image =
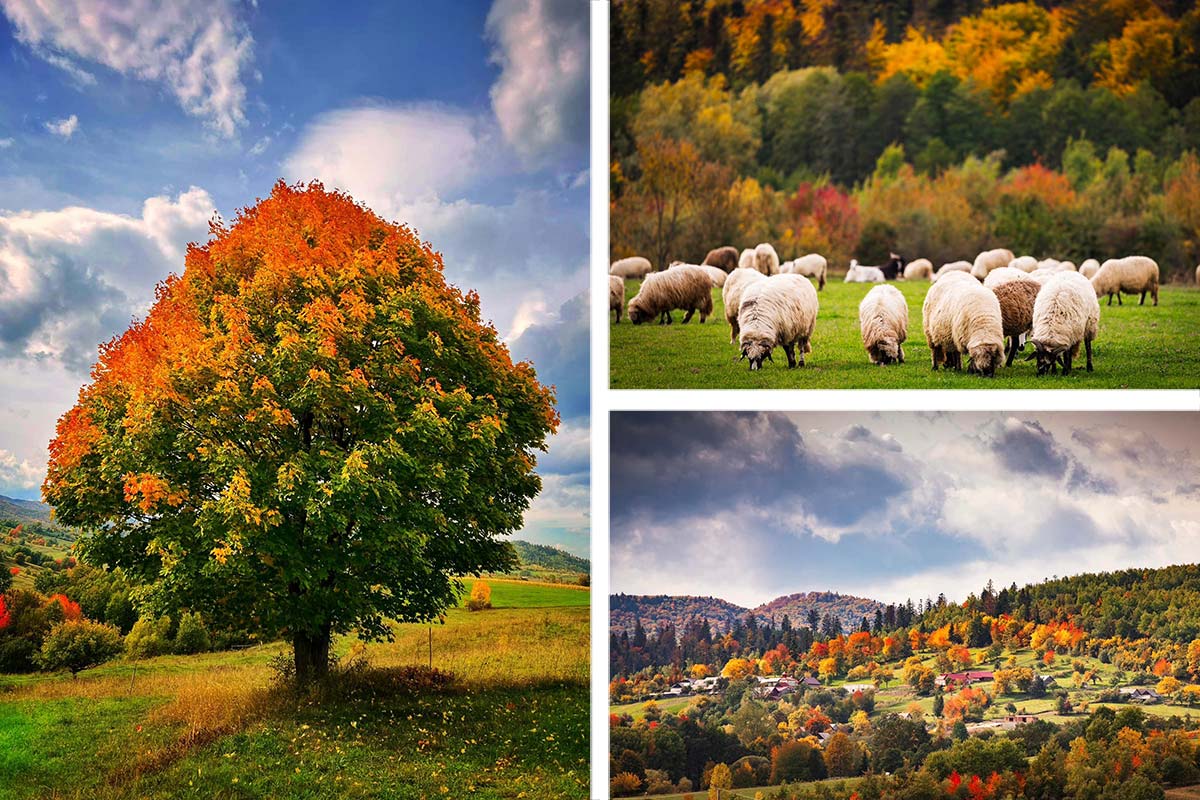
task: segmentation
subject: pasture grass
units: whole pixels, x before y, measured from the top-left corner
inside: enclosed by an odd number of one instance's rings
[[[942,370],[933,372],[921,325],[921,306],[930,284],[923,281],[893,282],[908,300],[909,316],[905,364],[882,367],[871,365],[862,346],[856,308],[872,284],[847,284],[835,276],[819,294],[820,309],[806,366],[789,371],[784,353],[779,348],[762,370],[750,372],[735,345],[731,345],[719,289],[714,289],[714,314],[702,325],[697,314],[688,325],[681,325],[682,313],[675,312],[673,325],[610,323],[610,382],[613,389],[802,389],[809,388],[936,389],[967,388],[1007,389],[1194,388],[1200,385],[1200,289],[1174,285],[1161,287],[1159,307],[1137,306],[1137,298],[1124,297],[1125,304],[1109,306],[1102,299],[1098,339],[1094,345],[1094,373],[1074,369],[1071,375],[1037,376],[1033,362],[1019,360],[1032,351],[1028,345],[1011,367],[999,369],[994,379]],[[627,300],[636,294],[640,281],[626,281]]]
[[[588,795],[589,591],[520,581],[489,581],[497,607],[480,613],[450,608],[442,625],[395,625],[393,643],[363,643],[346,636],[334,643],[338,653],[365,656],[371,668],[362,678],[349,675],[321,702],[276,687],[269,661],[289,650],[280,642],[238,651],[115,662],[81,673],[77,679],[59,675],[0,676],[0,800],[36,798],[479,797],[582,798]],[[404,675],[409,667],[428,665],[431,630],[433,668],[454,674],[451,684],[388,682],[379,676]]]

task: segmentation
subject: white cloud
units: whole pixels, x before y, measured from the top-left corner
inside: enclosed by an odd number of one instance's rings
[[[507,140],[528,164],[545,163],[567,151],[586,146],[588,126],[588,80],[589,72],[588,17],[584,5],[574,0],[495,0],[487,20],[486,33],[496,46],[491,57],[501,68],[501,74],[491,91],[493,109]]]
[[[266,151],[272,140],[272,136],[263,136],[249,149],[249,153],[255,156],[260,155]]]
[[[28,460],[20,458],[8,450],[0,449],[0,488],[9,492],[26,492],[36,489],[41,483],[45,474],[45,464],[32,464]]]
[[[205,190],[194,187],[174,198],[153,196],[145,201],[140,218],[76,206],[54,211],[22,212],[0,216],[0,357],[19,360],[38,359],[62,363],[81,373],[96,357],[96,346],[126,327],[131,316],[145,311],[153,298],[154,285],[171,271],[181,271],[187,242],[207,239],[207,224],[213,213],[213,202]]]
[[[79,122],[77,116],[73,114],[68,117],[59,120],[47,121],[44,125],[47,131],[66,140],[70,139],[78,128]]]
[[[15,143],[15,139],[9,137],[4,138],[0,138],[0,149],[6,149],[12,147]]]
[[[241,75],[252,59],[253,39],[228,0],[180,0],[168,3],[140,0],[117,2],[102,0],[0,0],[0,6],[16,28],[17,38],[49,62],[67,71],[79,82],[95,77],[78,67],[72,59],[93,62],[138,79],[164,83],[187,113],[204,119],[221,134],[230,137],[243,122],[246,91]]]

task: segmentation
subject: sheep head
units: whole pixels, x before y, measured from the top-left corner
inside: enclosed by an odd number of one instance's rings
[[[1043,375],[1053,372],[1067,350],[1066,346],[1054,348],[1049,347],[1043,343],[1034,342],[1035,350],[1025,357],[1026,361],[1036,359],[1037,375]]]
[[[641,323],[651,319],[654,315],[642,308],[636,297],[630,300],[627,309],[627,314],[630,321],[635,325],[641,324]]]
[[[773,342],[763,337],[751,336],[743,336],[741,340],[741,360],[748,360],[750,370],[755,371],[761,368],[764,360],[773,361],[772,356]]]
[[[889,338],[877,343],[875,347],[876,358],[879,363],[885,365],[896,363],[899,359],[899,344],[895,339]]]
[[[994,377],[997,367],[1003,362],[1004,354],[1003,345],[990,343],[978,345],[969,349],[969,370],[985,377]]]

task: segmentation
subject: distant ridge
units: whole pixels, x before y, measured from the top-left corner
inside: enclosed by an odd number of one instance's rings
[[[536,544],[521,540],[513,540],[511,544],[523,566],[536,566],[558,571],[580,573],[590,573],[590,561],[556,547]]]
[[[872,622],[876,610],[882,611],[887,607],[879,601],[827,591],[819,592],[796,593],[777,598],[753,609],[756,616],[763,619],[774,618],[777,625],[786,613],[792,626],[807,624],[808,613],[815,610],[822,619],[832,613],[838,618],[845,632],[859,629],[863,616]]]
[[[52,520],[51,515],[51,507],[39,501],[19,499],[0,495],[0,521],[11,526],[18,524],[29,525],[34,524],[58,531],[68,531],[69,529]]]
[[[885,605],[875,600],[825,591],[798,593],[780,597],[751,609],[709,596],[632,595],[614,594],[610,601],[610,630],[632,632],[638,619],[648,634],[666,621],[681,629],[688,620],[706,618],[715,630],[726,631],[751,612],[762,622],[773,620],[777,626],[786,613],[793,627],[807,625],[808,613],[814,609],[822,619],[832,614],[840,621],[844,631],[857,630],[864,615],[872,622],[876,610],[883,610]]]

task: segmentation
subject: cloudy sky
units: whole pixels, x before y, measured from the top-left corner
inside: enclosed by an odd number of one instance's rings
[[[258,3],[229,0],[0,0],[0,325],[0,494],[36,499],[56,418],[70,406],[101,343],[149,306],[155,282],[181,267],[187,242],[204,240],[213,211],[227,219],[268,192],[276,179],[321,181],[349,192],[384,216],[411,224],[445,256],[450,281],[480,291],[484,311],[520,358],[532,358],[543,381],[557,385],[564,424],[541,468],[546,488],[527,517],[526,539],[587,551],[587,177],[588,6],[578,0],[504,0],[444,3]]]
[[[613,414],[611,467],[612,583],[614,592],[714,595],[749,607],[799,590],[831,590],[892,602],[935,596],[941,591],[959,601],[991,580],[1004,585],[1091,571],[1200,561],[1200,413],[907,413],[631,412]]]

